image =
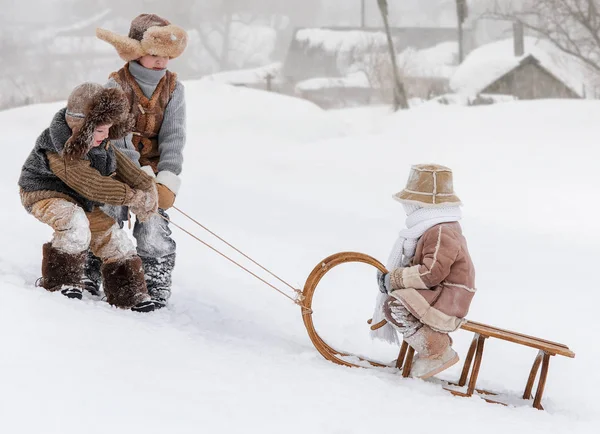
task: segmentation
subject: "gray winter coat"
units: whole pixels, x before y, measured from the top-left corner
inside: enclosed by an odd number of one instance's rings
[[[51,171],[46,152],[62,153],[64,145],[71,136],[72,132],[65,119],[66,107],[55,114],[50,126],[38,138],[34,148],[26,160],[23,166],[18,183],[24,193],[40,191],[52,191],[69,196],[87,212],[91,212],[95,206],[103,205],[84,197],[68,186]],[[104,176],[108,176],[115,172],[117,165],[115,153],[113,147],[98,146],[90,150],[85,158],[90,161],[91,166]]]

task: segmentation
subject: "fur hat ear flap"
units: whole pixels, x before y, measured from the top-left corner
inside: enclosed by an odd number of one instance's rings
[[[87,119],[79,130],[74,130],[72,135],[65,144],[63,150],[63,156],[68,160],[74,160],[83,158],[90,148],[95,126],[90,122]]]
[[[168,57],[172,59],[180,56],[186,48],[188,36],[186,30],[174,25],[169,25],[165,26],[152,26],[145,32],[141,42],[141,46],[145,53],[151,55]]]
[[[123,60],[127,62],[138,59],[146,54],[145,53],[140,41],[125,36],[119,35],[106,29],[96,28],[96,36],[100,39],[114,46],[118,54]]]
[[[67,159],[79,159],[86,155],[92,145],[93,136],[95,129],[99,126],[112,124],[109,134],[117,134],[116,138],[120,138],[133,129],[133,117],[129,115],[129,103],[127,98],[123,91],[117,88],[101,88],[87,103],[84,111],[85,117],[80,128],[73,131],[73,135],[66,143],[64,147],[63,154]],[[114,133],[112,127],[116,127]],[[129,128],[129,131],[122,130]]]
[[[117,123],[113,124],[109,131],[109,139],[114,140],[119,139],[124,137],[128,134],[133,131],[135,124],[135,119],[133,114],[128,114]]]

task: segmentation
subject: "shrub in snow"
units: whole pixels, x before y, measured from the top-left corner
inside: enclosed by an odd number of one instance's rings
[[[439,104],[446,105],[474,106],[487,105],[517,100],[517,98],[511,95],[501,95],[481,94],[474,96],[468,96],[460,94],[445,94],[432,99],[431,101]]]

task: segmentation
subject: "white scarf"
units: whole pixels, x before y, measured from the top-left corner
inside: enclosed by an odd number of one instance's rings
[[[388,259],[386,267],[389,272],[397,268],[409,266],[414,256],[417,244],[422,235],[429,229],[434,226],[442,223],[455,222],[460,220],[462,216],[461,209],[457,206],[452,206],[437,208],[423,208],[413,205],[404,205],[407,214],[406,225],[406,229],[401,230]],[[379,339],[395,345],[400,345],[400,339],[393,326],[389,323],[377,330],[372,330],[370,333],[372,339]],[[383,305],[388,296],[387,294],[379,293],[377,297],[373,320],[372,324],[376,324],[385,319],[383,311]]]

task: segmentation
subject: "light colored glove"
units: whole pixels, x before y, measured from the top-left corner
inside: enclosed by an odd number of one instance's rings
[[[158,183],[156,185],[158,193],[158,207],[164,210],[167,210],[173,206],[175,199],[175,195],[169,188],[162,184]]]
[[[147,220],[158,211],[158,194],[155,185],[153,184],[152,188],[148,190],[133,190],[133,195],[130,201],[129,206],[131,210],[142,223]]]

